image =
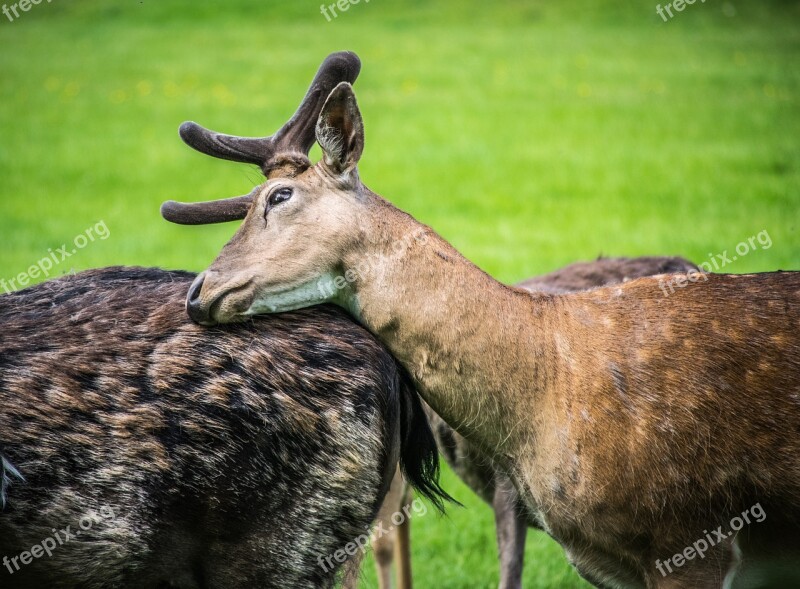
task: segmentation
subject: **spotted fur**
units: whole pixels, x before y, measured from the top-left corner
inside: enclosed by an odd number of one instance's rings
[[[373,519],[399,458],[407,475],[426,493],[438,499],[436,448],[418,401],[405,375],[381,344],[336,308],[327,307],[262,318],[234,326],[203,328],[187,320],[182,301],[194,275],[156,270],[109,268],[52,281],[0,298],[0,404],[0,446],[5,506],[0,516],[0,557],[14,558],[69,525],[76,532],[83,517],[94,525],[55,550],[12,573],[0,565],[0,588],[151,588],[330,587],[336,572],[318,563],[364,532]],[[99,516],[111,508],[113,519]]]
[[[489,456],[454,430],[426,404],[424,406],[442,454],[453,470],[470,489],[494,508],[497,527],[498,546],[501,563],[501,589],[518,589],[522,587],[522,576],[526,527],[542,528],[529,511],[508,479]],[[694,264],[680,257],[602,258],[592,261],[574,263],[546,274],[527,279],[517,285],[527,290],[556,294],[584,290],[628,281],[639,277],[662,274],[698,272],[699,268]]]

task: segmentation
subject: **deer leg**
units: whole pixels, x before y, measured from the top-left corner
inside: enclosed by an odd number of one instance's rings
[[[392,522],[392,515],[398,512],[402,513],[404,498],[407,491],[407,485],[398,467],[388,492],[376,518],[373,536],[372,545],[378,575],[379,589],[391,589],[391,571],[394,558],[395,547],[398,536],[398,531]]]
[[[396,536],[396,531],[387,531],[381,538],[377,539],[373,542],[373,551],[378,574],[378,581],[379,589],[391,589],[391,571],[394,558],[393,554]]]
[[[495,480],[495,491],[493,501],[493,506],[495,514],[496,530],[501,569],[500,574],[500,589],[522,589],[522,573],[524,562],[524,553],[527,531],[527,522],[518,506],[519,499],[516,490],[508,477],[497,473]]]
[[[359,551],[344,563],[342,576],[341,589],[357,589],[360,578],[360,574],[363,557],[363,553]]]
[[[407,514],[407,509],[402,512],[405,516],[402,522],[396,529],[397,536],[395,547],[395,556],[397,564],[396,572],[397,576],[397,589],[412,589],[413,583],[412,581],[410,537],[410,518]],[[410,505],[413,497],[412,491],[409,485],[403,480],[404,489],[403,490],[402,506],[405,508]]]

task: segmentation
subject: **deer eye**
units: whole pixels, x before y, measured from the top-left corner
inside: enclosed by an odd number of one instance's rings
[[[277,205],[290,199],[293,193],[293,189],[286,187],[280,188],[271,193],[268,199],[268,203],[270,207]]]

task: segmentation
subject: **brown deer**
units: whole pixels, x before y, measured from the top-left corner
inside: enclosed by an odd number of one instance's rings
[[[491,506],[495,515],[498,551],[500,562],[500,589],[521,589],[527,528],[531,526],[538,527],[534,518],[528,516],[526,508],[507,476],[477,447],[456,432],[424,403],[425,409],[440,451],[453,470],[468,487]],[[532,292],[562,293],[589,289],[625,281],[644,276],[679,273],[687,274],[700,271],[698,267],[685,259],[674,257],[601,258],[594,261],[574,263],[552,272],[529,279],[516,285]],[[392,588],[392,567],[396,567],[396,589],[412,589],[409,519],[404,520],[401,526],[391,526],[390,516],[401,511],[412,499],[411,488],[398,471],[385,498],[377,519],[384,522],[382,528],[389,531],[372,541],[380,589]],[[358,577],[351,574],[343,585],[343,589],[356,589]]]
[[[653,277],[583,292],[564,294],[533,293],[501,284],[472,264],[433,231],[366,188],[356,169],[364,147],[363,122],[351,85],[343,82],[330,93],[317,122],[317,138],[324,156],[317,164],[296,158],[292,174],[269,180],[253,191],[246,214],[241,201],[207,204],[196,214],[207,221],[244,216],[244,222],[207,271],[198,276],[187,295],[187,313],[203,326],[240,322],[253,316],[336,302],[378,337],[411,375],[422,397],[449,425],[491,457],[511,480],[535,522],[563,546],[570,560],[588,581],[606,587],[711,587],[773,575],[793,575],[800,548],[800,272],[780,272],[746,275],[712,275],[665,296]],[[768,515],[764,521],[736,529],[741,516],[756,505]],[[705,538],[701,556],[695,540]]]
[[[436,481],[438,458],[434,440],[408,375],[377,340],[334,305],[209,330],[192,324],[183,314],[185,295],[195,274],[136,268],[105,268],[63,278],[0,297],[0,517],[0,587],[7,589],[101,589],[110,588],[150,589],[332,587],[344,560],[366,546],[367,534],[399,462],[406,476],[437,504],[443,497]],[[330,88],[343,79],[354,80],[358,62],[354,55],[336,54],[324,63],[298,114],[282,131],[287,146],[303,154],[312,144],[297,141],[315,121]]]

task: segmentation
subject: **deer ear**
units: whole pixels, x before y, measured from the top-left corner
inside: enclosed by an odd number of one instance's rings
[[[348,82],[342,82],[332,90],[323,107],[317,122],[316,131],[317,140],[323,152],[325,164],[334,172],[344,176],[355,169],[363,151],[364,143],[363,122],[352,87]]]

